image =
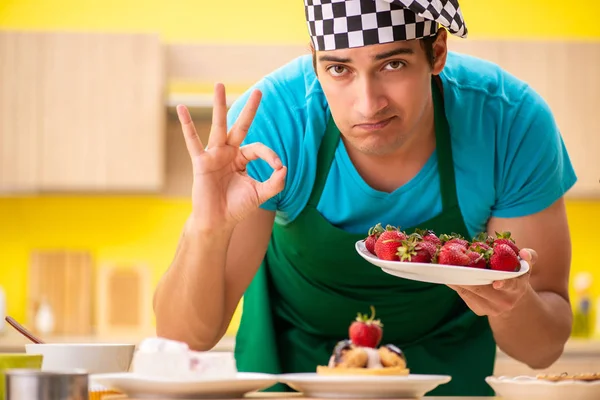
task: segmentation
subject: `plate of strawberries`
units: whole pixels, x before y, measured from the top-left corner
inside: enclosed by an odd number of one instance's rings
[[[495,232],[495,236],[482,232],[469,240],[456,233],[439,234],[431,230],[418,230],[410,234],[392,225],[378,224],[370,228],[366,237],[356,242],[355,247],[358,254],[371,264],[381,268],[384,272],[401,278],[430,283],[452,285],[486,285],[497,281],[515,278],[528,272],[530,265],[519,256],[520,250],[508,231]]]

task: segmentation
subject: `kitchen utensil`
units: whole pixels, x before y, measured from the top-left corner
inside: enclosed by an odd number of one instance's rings
[[[14,369],[6,371],[6,400],[23,400],[27,399],[44,400],[88,400],[88,376],[87,372],[80,370],[54,371],[43,371],[27,369]]]
[[[143,263],[135,264],[125,264],[104,262],[98,266],[96,278],[96,334],[109,336],[122,335],[134,335],[139,337],[140,333],[150,336],[156,332],[152,322],[152,293],[151,270],[149,266]]]
[[[4,371],[10,369],[16,369],[20,368],[27,369],[41,369],[42,361],[43,357],[40,355],[31,355],[20,353],[0,353],[0,400],[4,400],[5,387],[5,380]]]
[[[34,333],[44,336],[50,334],[55,335],[84,336],[93,335],[92,322],[93,305],[92,300],[93,257],[89,251],[67,250],[35,250],[31,252],[29,267],[27,317],[26,324]]]
[[[61,370],[82,369],[91,374],[104,373],[115,373],[128,371],[132,360],[135,349],[135,344],[107,343],[48,343],[44,344],[26,344],[25,349],[27,354],[40,354],[44,356],[42,367],[43,371]]]
[[[535,376],[491,376],[486,378],[486,382],[492,387],[497,395],[506,400],[563,400],[567,399],[578,400],[595,400],[600,399],[600,381],[589,381],[567,380],[555,382],[537,379]]]
[[[45,343],[13,318],[9,316],[6,316],[5,319],[7,323],[8,323],[20,333],[34,343],[41,344]]]

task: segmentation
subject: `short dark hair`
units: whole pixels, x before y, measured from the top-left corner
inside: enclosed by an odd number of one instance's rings
[[[427,60],[432,69],[435,61],[434,49],[433,51],[433,45],[438,36],[438,32],[433,35],[418,40],[422,48],[424,49]],[[316,54],[313,45],[311,41],[310,46],[313,58],[313,67],[316,73]]]

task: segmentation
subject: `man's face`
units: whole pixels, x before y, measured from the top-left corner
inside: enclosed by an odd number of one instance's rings
[[[333,116],[342,134],[351,145],[364,153],[378,155],[389,154],[400,148],[411,136],[419,134],[422,119],[432,117],[426,113],[430,109],[431,89],[431,75],[441,73],[446,57],[446,32],[442,28],[434,45],[435,62],[433,69],[427,58],[424,47],[418,40],[375,45],[358,48],[316,52],[316,69],[320,82],[328,101]]]

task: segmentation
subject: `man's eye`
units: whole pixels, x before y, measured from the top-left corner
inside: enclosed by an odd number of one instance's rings
[[[346,68],[343,66],[339,65],[335,65],[331,67],[327,70],[334,76],[339,76],[343,75],[344,72],[346,72]]]
[[[387,69],[396,70],[400,69],[406,65],[401,61],[390,61],[386,66]]]

